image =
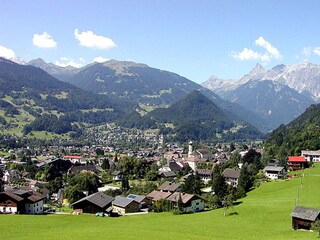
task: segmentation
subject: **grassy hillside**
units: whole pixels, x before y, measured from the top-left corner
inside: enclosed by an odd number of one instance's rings
[[[98,218],[91,215],[72,216],[68,215],[33,216],[21,215],[0,215],[1,229],[1,238],[6,239],[89,239],[125,239],[197,239],[313,239],[317,238],[317,233],[304,231],[291,231],[291,218],[290,214],[296,201],[298,189],[300,189],[300,205],[311,207],[320,208],[320,194],[318,188],[320,181],[320,164],[315,168],[305,170],[305,175],[302,179],[302,190],[300,186],[300,178],[284,181],[267,183],[249,193],[247,197],[242,199],[242,203],[229,209],[227,217],[223,217],[223,209],[187,215],[173,215],[169,213],[140,215],[115,218]]]

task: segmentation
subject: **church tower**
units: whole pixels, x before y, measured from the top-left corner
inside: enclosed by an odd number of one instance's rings
[[[188,158],[192,157],[193,149],[193,142],[191,141],[189,141],[188,148]]]

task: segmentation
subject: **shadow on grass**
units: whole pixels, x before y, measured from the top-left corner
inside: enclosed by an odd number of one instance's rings
[[[239,213],[235,211],[235,212],[228,213],[227,216],[239,215]]]
[[[243,203],[242,201],[236,201],[238,202],[233,202],[233,206],[235,206],[239,205]]]

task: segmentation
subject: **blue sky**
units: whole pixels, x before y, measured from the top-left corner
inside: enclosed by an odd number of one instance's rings
[[[211,74],[224,79],[238,78],[247,73],[258,63],[269,69],[278,64],[289,64],[300,63],[306,60],[316,64],[320,64],[320,0],[299,1],[293,0],[254,0],[250,1],[230,0],[212,1],[200,0],[126,0],[56,1],[50,0],[0,0],[0,55],[9,57],[14,55],[28,61],[40,57],[47,61],[62,65],[71,64],[78,66],[89,64],[95,59],[100,61],[104,59],[129,60],[146,64],[153,67],[174,72],[200,83],[208,79]]]

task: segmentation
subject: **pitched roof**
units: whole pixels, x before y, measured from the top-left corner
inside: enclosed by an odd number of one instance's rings
[[[1,192],[0,195],[5,195],[10,198],[14,200],[16,202],[20,202],[24,200],[23,198],[19,196],[14,194],[11,192],[5,191],[7,192]]]
[[[171,171],[166,171],[168,172],[162,172],[161,175],[163,175],[165,177],[176,177],[177,176],[175,172]]]
[[[291,216],[297,218],[311,221],[315,221],[318,217],[320,213],[320,210],[311,208],[309,208],[301,206],[296,206],[292,213],[291,212]]]
[[[195,197],[195,195],[186,193],[176,192],[174,193],[170,196],[167,198],[167,200],[175,202],[179,202],[178,201],[181,195],[181,199],[184,204],[191,200],[191,199]]]
[[[169,167],[171,170],[172,171],[180,171],[182,168],[182,166],[178,164],[178,163],[174,161],[170,161],[169,163]]]
[[[265,171],[275,171],[279,172],[283,170],[284,168],[285,167],[275,166],[267,166],[262,170]]]
[[[77,174],[83,171],[90,171],[96,173],[97,173],[97,169],[95,165],[89,165],[85,166],[73,166],[69,169],[69,173],[72,174]]]
[[[144,201],[145,197],[146,196],[142,196],[133,194],[129,194],[127,197],[128,199],[132,199],[137,202],[140,203]]]
[[[112,203],[112,204],[117,206],[124,207],[128,206],[130,203],[134,201],[134,199],[126,198],[127,197],[116,196],[113,202]]]
[[[88,201],[102,208],[103,208],[110,204],[114,199],[113,197],[109,196],[102,192],[97,192],[95,193],[90,195],[83,198],[72,204],[70,205],[74,205],[84,201]]]
[[[17,190],[8,190],[0,194],[4,194],[11,198],[17,202],[25,201],[31,203],[35,203],[45,199],[45,196],[38,192],[30,190],[30,191],[29,191],[21,189]]]
[[[173,192],[177,190],[181,185],[180,183],[170,182],[166,181],[166,182],[162,184],[162,185],[158,187],[158,190],[163,191],[169,191]]]
[[[302,150],[302,153],[300,154],[305,155],[320,155],[320,150],[312,151],[306,150]]]
[[[212,175],[213,171],[214,170],[204,169],[197,169],[196,172],[200,175],[209,175],[207,176]]]
[[[162,199],[165,199],[171,195],[171,193],[169,192],[163,192],[155,190],[153,191],[147,195],[147,198],[149,198],[155,201]]]
[[[45,196],[39,193],[35,192],[27,198],[27,202],[35,203],[40,201],[46,198],[45,197]]]
[[[223,176],[226,178],[239,178],[240,176],[240,170],[230,169],[232,168],[226,168],[223,173]]]
[[[288,159],[289,162],[306,162],[305,158],[302,156],[289,156]]]

